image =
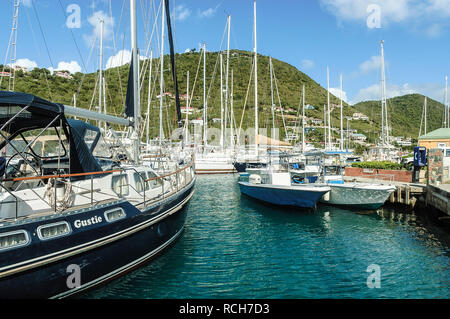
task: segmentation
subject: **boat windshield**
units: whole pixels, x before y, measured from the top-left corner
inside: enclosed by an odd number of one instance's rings
[[[59,157],[68,157],[69,153],[69,146],[68,141],[64,133],[62,133],[60,128],[51,127],[44,130],[39,129],[37,130],[30,130],[17,135],[5,145],[1,151],[3,156],[10,158],[17,155],[20,153],[28,152],[39,158],[51,159]],[[4,140],[3,135],[1,140]]]

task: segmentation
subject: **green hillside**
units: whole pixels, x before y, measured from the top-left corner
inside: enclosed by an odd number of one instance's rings
[[[73,95],[79,90],[77,98],[77,107],[94,109],[98,102],[98,93],[93,94],[96,83],[97,73],[86,74],[76,73],[71,80],[50,75],[49,71],[45,69],[35,69],[31,72],[27,73],[20,71],[16,73],[16,79],[15,90],[33,94],[52,101],[73,105]],[[288,64],[273,58],[273,67],[277,82],[281,104],[285,110],[292,108],[293,112],[285,112],[286,115],[296,115],[300,104],[302,85],[306,86],[306,103],[315,106],[316,110],[308,110],[305,115],[312,117],[323,118],[323,105],[327,103],[327,91],[305,74]],[[248,98],[244,114],[243,129],[254,126],[254,90],[253,75],[249,86],[253,57],[252,53],[244,51],[232,50],[230,62],[230,76],[233,69],[234,77],[234,112],[237,126],[240,122],[248,87],[249,87]],[[187,70],[190,74],[190,95],[195,84],[191,106],[199,111],[189,117],[192,119],[201,117],[203,109],[203,60],[200,61],[200,52],[176,54],[176,62],[180,94],[185,94],[187,87]],[[124,111],[124,102],[129,69],[129,64],[118,68],[107,69],[104,74],[107,85],[107,100],[108,114],[123,115]],[[217,52],[207,52],[206,59],[206,85],[208,93],[208,111],[209,127],[214,126],[212,119],[220,117],[220,71]],[[260,127],[270,127],[272,122],[271,111],[270,77],[269,68],[269,57],[259,55],[258,60],[258,77],[259,123]],[[156,135],[159,121],[159,70],[159,59],[154,59],[152,71],[153,85],[151,119],[152,135]],[[164,128],[167,133],[168,126],[171,130],[176,124],[175,100],[165,96],[165,102],[169,107],[164,112]],[[165,91],[174,93],[169,56],[164,56],[164,73]],[[148,70],[147,68],[141,92],[142,113],[146,113],[148,90]],[[345,114],[350,115],[354,113],[354,108],[345,104]],[[8,87],[8,78],[4,78],[0,88],[5,91]],[[277,107],[279,106],[278,96],[274,82],[274,100]],[[339,99],[331,95],[331,103],[339,104]],[[339,125],[334,111],[332,124]],[[282,125],[281,117],[277,116],[278,127]],[[149,65],[146,61],[141,61],[141,69],[144,64]],[[286,125],[292,125],[294,120],[292,118],[290,124],[288,119]],[[186,102],[181,100],[181,105],[185,106]],[[199,74],[195,82],[197,70]]]
[[[393,98],[388,100],[388,116],[389,124],[392,128],[392,135],[410,137],[417,139],[419,132],[423,109],[425,96],[418,94],[411,94]],[[444,113],[444,105],[427,97],[427,131],[429,132],[438,128],[442,127],[442,117]],[[354,106],[357,111],[365,114],[371,118],[375,123],[371,130],[381,132],[381,101],[368,101],[359,103]]]
[[[74,94],[78,92],[77,99],[77,106],[94,110],[98,102],[98,92],[94,93],[98,73],[85,74],[75,73],[72,80],[51,75],[47,69],[35,69],[30,72],[17,71],[15,90],[33,94],[52,101],[72,105]],[[308,117],[323,119],[323,107],[327,102],[327,91],[303,72],[284,62],[272,58],[274,72],[277,79],[280,100],[286,115],[291,115],[286,120],[286,126],[293,126],[300,106],[301,92],[304,83],[306,88],[306,104],[314,105],[315,109],[305,111]],[[250,79],[253,60],[253,53],[245,51],[231,50],[230,69],[234,74],[234,111],[237,127],[240,122],[248,89],[248,97],[243,120],[243,130],[254,126],[254,92],[253,75]],[[417,94],[389,99],[389,109],[390,123],[393,127],[393,135],[417,138],[419,130],[424,97]],[[203,110],[203,61],[199,52],[176,54],[176,62],[180,94],[186,94],[187,84],[187,72],[190,72],[190,96],[195,83],[191,107],[197,110],[189,119],[201,118]],[[349,116],[358,111],[370,117],[370,121],[350,121],[348,126],[367,136],[369,142],[374,142],[379,136],[381,129],[381,105],[379,101],[370,101],[351,106],[344,103],[344,116]],[[107,108],[109,114],[123,116],[129,65],[109,69],[104,72],[107,89]],[[219,127],[219,123],[213,124],[213,118],[220,118],[220,73],[218,52],[206,52],[206,85],[208,92],[208,127]],[[259,126],[270,128],[272,124],[270,82],[269,57],[258,55],[258,88]],[[156,136],[159,129],[159,64],[159,59],[154,59],[152,71],[151,129],[152,136]],[[429,98],[428,109],[428,131],[441,126],[443,105]],[[163,111],[165,133],[176,127],[175,99],[166,96],[163,103],[169,107]],[[149,61],[141,61],[141,70],[144,65],[145,71],[141,94],[141,101],[143,117],[147,109]],[[164,57],[164,72],[165,92],[174,93],[169,55]],[[339,107],[332,111],[332,127],[340,127]],[[322,130],[316,130],[313,134],[317,142],[322,140]],[[2,90],[8,90],[8,78],[4,77],[0,86]],[[282,128],[282,120],[279,112],[276,118],[277,127]],[[279,106],[277,91],[274,83],[274,100],[277,107]],[[331,104],[340,104],[339,99],[331,95]],[[180,105],[185,106],[187,101],[182,100]],[[282,138],[285,130],[280,129]]]

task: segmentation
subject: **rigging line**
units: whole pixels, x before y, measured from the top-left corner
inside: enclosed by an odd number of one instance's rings
[[[113,34],[113,48],[114,56],[116,55],[117,51],[117,39],[119,32],[122,19],[124,10],[125,2],[125,0],[123,0],[122,3],[121,13],[120,16],[116,34]],[[125,98],[123,92],[122,80],[121,79],[119,68],[117,68],[117,76],[118,76],[120,92],[122,100],[122,105],[126,104],[125,103]],[[111,0],[109,0],[109,5],[110,15],[111,21],[113,17],[112,14],[112,5]],[[110,67],[107,72],[108,76],[110,75],[111,69]]]
[[[198,76],[201,64],[203,53],[203,51],[200,51],[200,56],[198,65],[195,78],[194,81],[193,87],[191,93],[187,102],[187,106],[188,110],[190,108],[193,97]]]
[[[300,99],[299,106],[297,112],[297,114],[294,125],[294,135],[297,131],[297,124],[300,125],[301,121],[299,121],[300,115],[300,110],[302,107],[303,93],[304,92],[300,93]],[[302,118],[302,122],[303,121],[306,119]],[[306,113],[305,116],[306,118]]]
[[[96,35],[93,40],[90,52],[87,63],[89,67],[90,62],[93,52],[93,51],[95,47],[96,39]],[[83,73],[79,86],[76,93],[76,97],[78,97],[80,93],[84,80],[86,76],[86,73]]]
[[[79,56],[81,60],[81,62],[84,68],[85,72],[87,72],[87,69],[82,55],[76,40],[73,32],[71,28],[68,28],[71,34],[71,36],[73,40],[77,50]],[[61,0],[58,0],[61,8],[66,19],[68,18],[65,10],[61,2]],[[34,2],[34,0],[31,1]],[[33,6],[34,8],[34,5]]]
[[[153,48],[151,45],[152,40],[155,28],[155,25],[157,28],[157,21],[161,8],[162,2],[161,2],[153,24],[152,31],[150,35],[150,40],[149,38],[148,43],[146,51],[145,56],[148,57],[150,49],[150,48],[154,49]],[[150,63],[149,60],[150,59],[148,59],[144,61],[141,71],[141,74],[146,72],[148,63]],[[144,76],[140,76],[142,77],[142,83],[140,84],[142,88],[142,86],[145,78]],[[159,43],[159,36],[158,38],[158,45]],[[152,4],[153,2],[153,0],[152,0]]]
[[[36,18],[38,22],[39,27],[41,32],[47,52],[51,65],[53,68],[53,69],[55,68],[52,60],[51,57],[50,53],[46,40],[42,27],[38,14],[36,8],[34,4],[34,0],[31,0],[32,7],[33,7]]]
[[[287,132],[285,120],[283,111],[283,107],[282,106],[280,97],[278,87],[278,81],[275,72],[275,71],[272,67],[273,77],[274,75],[275,84],[277,92],[278,99],[281,111],[282,116],[283,124],[285,131],[286,136],[287,136]]]
[[[210,83],[210,85],[208,89],[207,100],[209,99],[212,90],[212,86],[214,82],[215,76],[219,62],[219,57],[221,53],[224,40],[227,28],[228,22],[227,20],[227,24],[225,26],[224,32],[222,38],[219,48],[219,50],[216,61],[212,77]],[[206,51],[205,54],[206,56]]]
[[[153,36],[153,32],[155,27],[155,25],[157,22],[157,17],[155,18],[152,29],[152,32],[149,36],[149,22],[146,21],[150,19],[150,12],[153,7],[153,0],[151,0],[151,4],[146,9],[142,1],[142,0],[141,1],[141,6],[143,9],[143,16],[146,38],[145,38],[147,43],[146,48],[147,46],[146,52],[144,56],[148,57],[151,44]],[[145,73],[148,68],[149,60],[150,59],[146,59],[143,64],[141,70],[140,74],[141,76],[141,82],[140,87],[142,87],[145,77]],[[159,17],[159,13],[160,9],[158,9],[158,15]]]
[[[148,40],[148,35],[149,31],[147,19],[146,10],[144,5],[143,0],[140,0],[141,11],[142,19],[143,19],[144,31],[146,37]]]
[[[251,68],[250,76],[245,99],[244,102],[243,110],[242,112],[241,119],[238,132],[238,143],[240,140],[240,134],[242,129],[242,125],[246,107],[248,99],[249,91],[250,93],[250,88],[252,80],[255,62],[254,58],[253,61]]]
[[[157,24],[157,19],[161,10],[161,5],[159,8],[155,19],[154,22],[151,35],[150,34],[150,39],[148,42],[148,44],[145,56],[148,56],[151,45],[152,40],[155,28],[155,27]],[[143,67],[141,68],[145,71],[142,72],[141,70],[141,75],[143,72],[142,80],[140,86],[142,87],[145,77],[146,72],[148,68],[147,67],[147,66],[150,62],[148,58],[144,63]],[[162,2],[161,3],[162,5]]]
[[[151,45],[152,40],[155,29],[155,27],[158,27],[157,20],[159,16],[159,14],[161,10],[161,6],[162,2],[161,2],[155,17],[154,20],[154,21],[151,34],[150,37],[150,42],[149,40],[148,45],[146,51],[145,56],[148,56],[150,49],[154,49],[153,48]],[[158,45],[159,43],[159,37],[158,39]]]
[[[146,15],[146,10],[144,5],[143,0],[140,0],[141,12],[142,17],[143,21],[145,37],[144,36],[146,43],[150,42],[149,37],[149,33],[148,29],[149,29],[147,20]],[[144,79],[144,73],[147,68],[147,61],[145,60],[140,70],[140,77],[139,81],[140,81]],[[139,82],[140,83],[139,90],[142,86],[141,82]]]
[[[37,44],[37,41],[35,33],[31,23],[31,20],[29,15],[28,10],[24,10],[26,13],[27,18],[31,31],[36,49],[37,52],[40,59],[41,59],[41,53]],[[53,98],[49,83],[47,75],[47,74],[44,70],[44,75],[47,86],[49,93],[50,100],[53,100]]]
[[[96,81],[95,83],[94,90],[90,104],[89,109],[90,111],[92,108],[92,107],[94,100],[96,97],[97,88],[98,84],[98,77],[96,77]]]
[[[9,41],[5,56],[4,62],[3,64],[3,68],[2,72],[5,72],[7,59],[9,55],[9,51],[11,46],[14,30],[12,28]],[[0,87],[1,89],[2,80],[3,82],[3,77],[0,77]],[[15,8],[13,3],[13,5],[13,17],[14,15],[14,10]]]
[[[161,8],[162,2],[161,2],[159,7],[153,24],[152,31],[148,40],[148,43],[145,55],[147,58],[149,53],[150,48],[154,49],[153,48],[151,44],[155,29],[156,26],[157,28],[157,21],[160,11],[161,13]],[[148,58],[147,60],[145,60],[141,69],[141,80],[140,87],[142,87],[145,79],[145,75],[147,71],[148,67],[147,67],[150,62]],[[158,38],[158,45],[159,43],[159,36]],[[153,0],[152,0],[152,4],[153,2]],[[150,6],[153,7],[155,6]]]

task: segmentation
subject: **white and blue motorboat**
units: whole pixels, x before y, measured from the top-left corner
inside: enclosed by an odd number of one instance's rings
[[[260,172],[260,174],[247,174],[248,181],[239,181],[239,186],[242,194],[244,194],[252,198],[271,204],[283,206],[291,206],[305,208],[315,208],[317,203],[324,195],[330,191],[330,186],[316,184],[304,185],[293,185],[289,171],[268,171]]]
[[[306,165],[301,169],[291,171],[291,176],[294,181],[299,181],[306,186],[312,183],[329,186],[331,191],[322,197],[320,202],[328,204],[360,209],[379,209],[396,189],[395,185],[389,185],[374,183],[344,182],[345,169],[345,160],[339,152],[318,152],[314,153],[305,154],[306,160]]]

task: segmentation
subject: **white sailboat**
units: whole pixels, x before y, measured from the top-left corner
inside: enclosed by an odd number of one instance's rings
[[[400,158],[398,154],[398,151],[391,143],[390,133],[391,129],[389,125],[388,107],[386,95],[386,84],[385,65],[384,46],[384,42],[382,39],[381,44],[381,77],[382,75],[381,84],[381,118],[382,126],[381,135],[379,143],[373,147],[369,149],[368,154],[368,160],[377,161],[391,161],[398,162]]]
[[[230,14],[227,18],[228,39],[227,50],[227,57],[225,81],[225,97],[224,99],[223,80],[223,58],[222,53],[219,53],[220,64],[220,88],[221,110],[221,122],[220,143],[220,147],[209,145],[207,140],[208,134],[208,122],[207,111],[208,107],[206,89],[206,46],[204,43],[203,50],[204,57],[203,64],[204,77],[203,96],[204,103],[203,126],[203,149],[197,151],[195,158],[195,169],[197,174],[227,174],[236,172],[235,168],[233,164],[234,156],[233,138],[234,134],[232,128],[232,117],[228,118],[229,90],[228,91],[229,83],[228,79],[230,43],[230,37],[231,17]],[[227,127],[229,121],[231,127],[230,132],[230,143],[227,147]]]

